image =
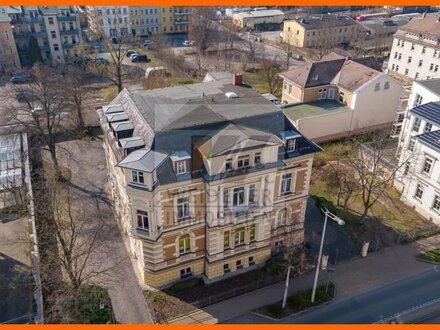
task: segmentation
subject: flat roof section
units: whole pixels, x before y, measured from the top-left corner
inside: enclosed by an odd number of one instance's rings
[[[353,110],[345,105],[333,100],[321,100],[317,101],[308,103],[300,103],[291,105],[284,107],[283,111],[286,116],[291,120],[295,120],[332,113],[337,112],[348,110]]]

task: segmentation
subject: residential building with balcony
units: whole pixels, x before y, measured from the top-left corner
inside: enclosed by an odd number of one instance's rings
[[[12,72],[20,68],[21,68],[20,60],[18,54],[16,45],[11,26],[11,19],[0,7],[0,74],[8,72]]]
[[[188,25],[190,21],[191,11],[190,7],[172,7],[166,6],[168,7],[161,7],[161,31],[164,33],[183,33],[188,32]]]
[[[438,145],[440,129],[440,79],[431,79],[413,82],[412,91],[408,99],[408,103],[398,145],[397,154],[400,170],[394,181],[394,185],[402,194],[402,200],[413,207],[425,217],[433,219],[436,223],[440,223],[439,211],[435,200],[440,194],[440,167],[439,163],[440,151]]]
[[[131,32],[130,24],[131,25],[129,20],[130,16],[129,7],[127,6],[87,6],[87,14],[89,21],[89,28],[98,32],[98,28],[95,24],[99,24],[102,28],[106,36],[110,37],[116,41],[116,38],[126,35]]]
[[[9,6],[4,9],[12,21],[13,27],[13,32],[22,65],[30,65],[40,57],[34,53],[40,51],[42,60],[53,64],[64,63],[70,57],[76,56],[74,47],[82,42],[82,32],[80,27],[79,16],[74,7],[68,6],[27,6],[13,7]]]
[[[369,131],[390,128],[396,119],[396,113],[403,90],[401,83],[381,71],[376,61],[372,58],[349,59],[332,52],[321,61],[312,63],[281,73],[283,80],[282,101],[284,105],[283,110],[294,126],[309,138],[319,142],[340,138]]]
[[[252,269],[268,260],[273,251],[283,246],[294,246],[303,243],[305,213],[313,156],[320,148],[298,132],[277,107],[250,88],[240,85],[240,80],[234,76],[234,83],[223,79],[189,85],[147,90],[138,85],[126,88],[107,106],[97,111],[105,137],[103,145],[106,155],[110,183],[116,211],[144,282],[154,287],[164,287],[190,276],[202,277],[208,283]]]
[[[394,39],[388,63],[388,73],[411,79],[421,79],[421,80],[440,77],[440,24],[438,15],[428,15],[424,14],[420,17],[415,17],[407,24],[401,27],[394,35]]]
[[[283,27],[283,42],[290,44],[296,47],[319,48],[325,47],[331,49],[338,44],[349,44],[357,35],[358,25],[353,19],[347,16],[339,15],[320,15],[301,19],[285,21]]]

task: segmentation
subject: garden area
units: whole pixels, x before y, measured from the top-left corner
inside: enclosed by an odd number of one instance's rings
[[[415,233],[419,231],[434,229],[434,225],[400,200],[400,194],[393,186],[393,180],[388,178],[377,170],[366,169],[369,165],[366,160],[359,156],[359,149],[362,143],[369,141],[376,141],[384,138],[379,135],[368,135],[326,143],[320,146],[325,150],[316,154],[314,162],[310,187],[310,195],[315,198],[318,208],[326,207],[346,222],[344,228],[357,246],[361,246],[364,241],[370,241],[381,247],[393,245],[401,241],[401,237],[405,237],[406,233]],[[379,160],[376,166],[371,167],[374,169],[379,168]],[[376,159],[381,158],[375,154]]]
[[[334,298],[335,288],[333,283],[329,283],[329,285],[324,285],[317,287],[316,291],[315,300],[313,303],[311,301],[312,289],[295,293],[287,298],[287,302],[284,310],[282,307],[282,301],[277,302],[277,303],[262,307],[254,311],[261,314],[274,318],[279,319],[283,318],[292,314],[298,313],[330,301]]]
[[[218,302],[276,283],[285,280],[285,273],[289,263],[286,259],[284,254],[280,253],[275,255],[267,261],[265,265],[235,276],[210,284],[205,284],[201,278],[192,278],[178,282],[170,287],[161,291],[144,291],[146,302],[152,306],[160,322],[164,320],[171,319],[190,312],[196,309]],[[306,254],[305,250],[300,248],[297,255],[292,257],[290,264],[294,266],[296,270],[291,273],[292,277],[296,276],[307,271],[311,266],[308,260],[301,257],[301,253]]]

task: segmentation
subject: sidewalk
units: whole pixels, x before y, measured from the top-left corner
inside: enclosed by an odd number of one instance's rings
[[[415,256],[423,252],[440,246],[440,234],[405,245],[397,245],[349,262],[344,262],[336,265],[330,279],[336,286],[336,294],[335,301],[346,298],[413,274],[432,267],[433,265],[415,260]],[[190,324],[203,323],[209,324],[222,322],[249,312],[255,309],[281,300],[284,291],[285,283],[281,282],[207,307],[184,316],[171,320],[170,323]],[[289,294],[312,288],[314,272],[290,280]],[[321,270],[319,283],[327,283],[327,273]]]

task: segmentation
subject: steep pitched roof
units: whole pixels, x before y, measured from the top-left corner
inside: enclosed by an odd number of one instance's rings
[[[325,60],[305,65],[282,73],[281,76],[304,88],[315,87],[334,83],[348,90],[353,91],[380,74],[382,73],[370,66],[374,66],[374,61],[370,59],[350,59],[346,60],[345,57],[338,58],[338,54],[330,55],[329,57],[336,58],[332,60]]]
[[[434,93],[438,95],[440,95],[440,78],[437,79],[421,80],[414,82],[416,83],[423,86],[428,89]]]
[[[410,113],[411,114],[424,119],[435,124],[440,126],[440,102],[431,102],[416,107],[411,110]]]
[[[440,36],[440,24],[438,15],[432,16],[427,15],[424,17],[414,18],[407,24],[403,26],[397,31],[395,35],[404,35],[408,32],[412,32],[419,33],[423,35],[437,36],[437,40]]]
[[[439,152],[440,152],[440,130],[430,132],[415,136],[420,142],[434,149]]]

